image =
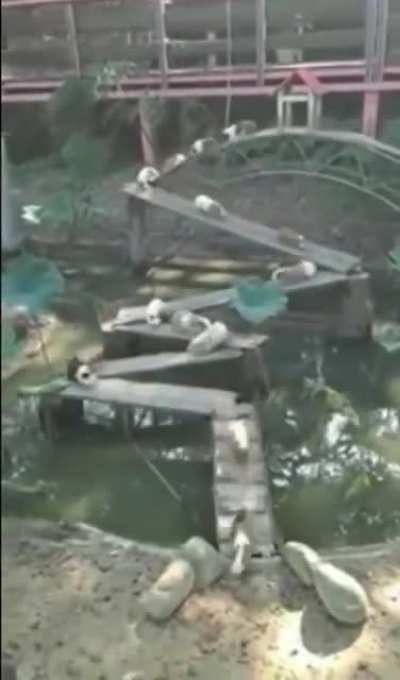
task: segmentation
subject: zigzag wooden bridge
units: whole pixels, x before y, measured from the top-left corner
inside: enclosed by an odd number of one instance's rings
[[[41,407],[45,432],[50,440],[57,436],[54,413],[55,399],[58,410],[64,401],[82,405],[86,401],[110,404],[116,407],[128,437],[134,437],[132,410],[138,407],[160,411],[205,417],[209,420],[214,440],[214,499],[216,534],[219,548],[229,554],[231,550],[229,538],[230,526],[238,510],[245,507],[253,519],[253,552],[258,557],[269,556],[274,550],[274,538],[267,470],[264,459],[261,434],[254,406],[250,404],[239,404],[239,394],[230,391],[161,383],[144,383],[109,377],[99,379],[96,385],[89,388],[71,384],[55,392],[51,385],[40,388]],[[129,362],[141,372],[151,369],[152,360],[155,371],[166,359],[155,356],[154,358],[142,357],[105,362],[99,365],[99,372],[108,375],[117,374],[122,368],[122,362]],[[245,443],[240,452],[239,463],[235,427],[239,424],[245,431]],[[24,388],[20,393],[22,398],[39,395],[37,389]],[[176,358],[176,366],[182,360],[182,356]],[[169,367],[173,361],[169,358]]]

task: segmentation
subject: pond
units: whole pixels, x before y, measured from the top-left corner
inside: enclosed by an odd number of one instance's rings
[[[262,420],[265,433],[265,454],[270,477],[276,521],[285,538],[304,540],[318,547],[379,541],[400,533],[400,367],[398,357],[385,356],[377,346],[370,343],[323,344],[307,334],[295,337],[276,336],[269,344],[265,359],[275,386],[262,411]],[[39,497],[29,505],[29,514],[71,521],[84,521],[135,539],[168,545],[175,544],[196,532],[215,540],[212,489],[212,445],[209,426],[196,420],[161,428],[144,428],[142,436],[130,444],[102,430],[91,433],[72,431],[53,447],[26,438],[18,443],[18,466],[11,479],[28,486],[42,479],[51,486],[49,497]],[[93,341],[94,331],[89,325],[67,325],[48,349],[54,368],[62,367],[65,356],[88,340]],[[37,365],[10,382],[6,392],[19,386],[49,379],[46,369]],[[143,461],[142,456],[151,460],[176,494],[171,494],[159,477]],[[15,505],[7,510],[24,514],[27,509]],[[185,458],[194,457],[198,462],[185,462]],[[320,386],[322,376],[329,390]]]

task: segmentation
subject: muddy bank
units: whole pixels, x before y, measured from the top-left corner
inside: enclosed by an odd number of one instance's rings
[[[335,562],[351,571],[367,589],[372,605],[372,615],[364,627],[343,627],[328,618],[312,592],[300,586],[293,575],[276,559],[239,581],[224,579],[204,592],[193,594],[167,624],[157,625],[144,618],[138,602],[140,595],[154,581],[171,558],[172,551],[143,546],[94,530],[65,528],[43,521],[9,519],[2,521],[2,650],[12,653],[19,670],[18,679],[33,680],[83,678],[87,680],[117,680],[121,679],[176,680],[189,678],[246,680],[312,678],[324,680],[397,680],[400,672],[400,541],[381,547],[336,553]]]

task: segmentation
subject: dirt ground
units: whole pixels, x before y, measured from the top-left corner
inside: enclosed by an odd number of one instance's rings
[[[400,676],[400,541],[384,546],[336,554],[334,561],[356,575],[368,590],[371,606],[369,621],[362,627],[340,626],[327,616],[312,591],[305,589],[277,558],[239,580],[227,579],[208,589],[191,595],[179,611],[165,624],[154,624],[143,616],[138,600],[141,593],[156,579],[171,556],[171,551],[142,546],[95,530],[64,528],[42,521],[15,520],[10,518],[2,521],[2,650],[12,655],[18,667],[18,680],[66,680],[74,677],[89,680],[180,680],[191,678],[202,680],[337,680],[397,680]]]

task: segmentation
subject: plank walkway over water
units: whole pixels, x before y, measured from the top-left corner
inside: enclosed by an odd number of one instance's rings
[[[62,390],[57,391],[57,395],[67,399],[90,400],[107,403],[184,413],[212,416],[217,412],[221,418],[231,417],[235,412],[237,395],[232,391],[159,383],[143,383],[115,378],[99,379],[94,386],[85,387],[73,382]],[[46,396],[46,388],[40,391],[40,396]],[[54,394],[54,390],[49,386],[48,395]],[[24,394],[29,394],[29,389],[24,389]]]
[[[203,214],[196,209],[191,201],[178,195],[166,191],[158,187],[151,187],[143,190],[134,182],[123,187],[126,193],[150,205],[168,210],[188,219],[213,228],[228,232],[242,238],[256,243],[276,252],[286,253],[300,258],[310,260],[321,266],[331,270],[343,273],[354,271],[361,267],[361,259],[352,255],[319,245],[305,238],[304,247],[298,248],[279,242],[279,231],[270,227],[240,217],[228,212],[225,219],[218,219]]]
[[[194,356],[185,352],[166,352],[150,355],[145,355],[129,358],[117,359],[100,361],[95,367],[96,373],[100,378],[121,377],[127,377],[136,374],[152,373],[158,371],[164,371],[175,368],[214,364],[218,362],[229,361],[241,358],[241,352],[236,350],[221,350],[206,355],[198,356]]]
[[[180,298],[174,300],[166,301],[165,309],[167,314],[171,314],[178,310],[186,310],[195,311],[229,304],[233,299],[235,292],[234,288],[229,288]],[[316,276],[298,283],[281,283],[280,286],[285,293],[290,293],[323,288],[345,283],[351,280],[347,275],[327,272],[319,272]],[[146,315],[147,305],[138,305],[140,306],[129,307],[121,309],[116,317],[110,322],[103,324],[103,331],[109,331],[127,324],[137,323],[145,321]],[[250,336],[236,336],[242,338],[243,343],[248,341],[243,339]],[[229,344],[230,348],[238,345]]]
[[[102,323],[102,329],[104,333],[116,331],[139,336],[145,339],[154,339],[187,343],[193,336],[193,332],[186,332],[177,329],[169,323],[164,323],[158,326],[151,325],[146,323],[127,323],[119,324],[114,321]],[[268,339],[266,335],[260,334],[252,334],[246,335],[232,332],[222,346],[233,350],[242,351],[249,350],[262,346]],[[213,355],[207,355],[208,359]]]
[[[232,554],[232,543],[230,539],[230,531],[234,517],[240,509],[245,508],[250,513],[253,545],[253,552],[261,556],[270,555],[273,549],[274,537],[270,492],[260,430],[255,409],[251,404],[242,404],[237,410],[236,418],[230,420],[214,418],[212,423],[214,435],[215,448],[214,455],[214,501],[216,517],[217,538],[220,550],[228,554]],[[245,426],[248,445],[247,451],[241,453],[239,457],[232,429],[237,422]]]

